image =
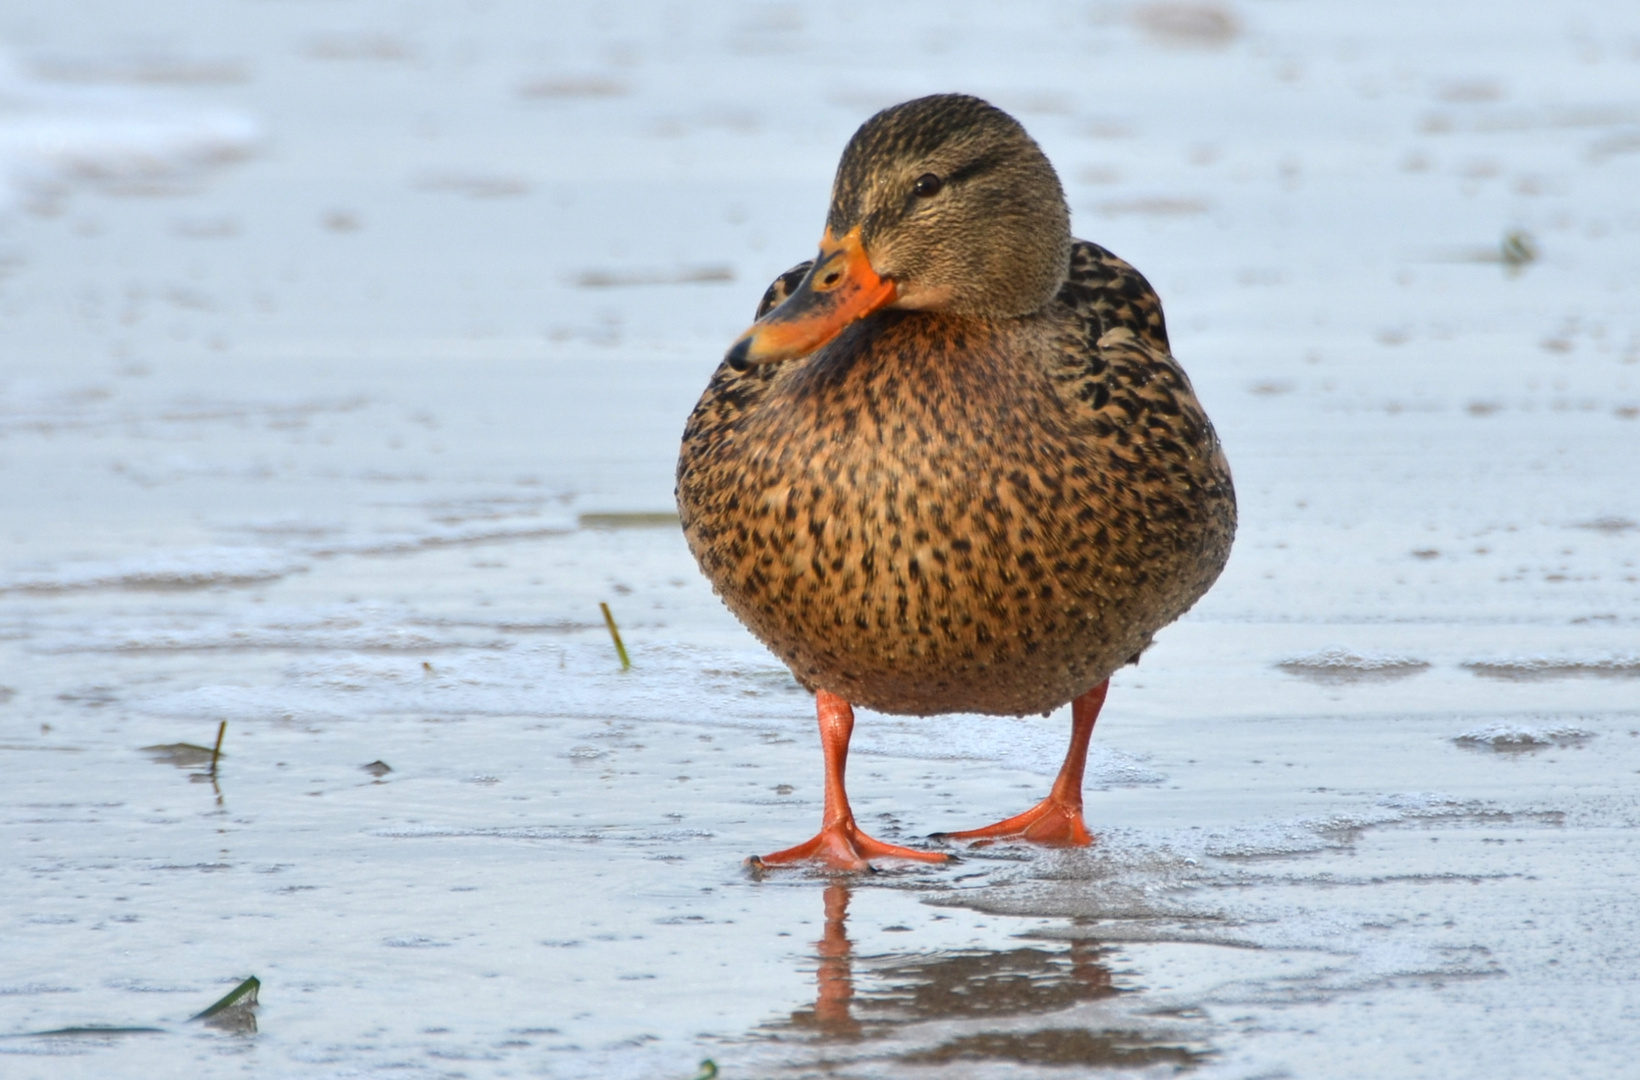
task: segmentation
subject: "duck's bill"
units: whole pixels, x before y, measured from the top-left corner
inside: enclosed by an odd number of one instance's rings
[[[811,269],[795,291],[787,299],[752,325],[730,349],[725,360],[736,369],[801,357],[823,346],[855,321],[893,302],[898,295],[893,281],[877,275],[860,241],[858,226],[839,239],[828,232]]]

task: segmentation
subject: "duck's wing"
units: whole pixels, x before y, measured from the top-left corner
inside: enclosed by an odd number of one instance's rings
[[[1094,436],[1125,446],[1149,432],[1195,448],[1210,446],[1215,440],[1187,377],[1169,350],[1161,302],[1145,278],[1129,264],[1094,243],[1074,241],[1070,272],[1055,302],[1058,308],[1058,335],[1046,365],[1059,398],[1074,423],[1091,425]]]
[[[1185,373],[1169,349],[1160,300],[1145,278],[1126,262],[1093,243],[1075,241],[1069,278],[1058,296],[1060,333],[1047,367],[1058,398],[1072,424],[1087,434],[1100,468],[1140,490],[1173,486],[1189,494],[1180,505],[1191,512],[1211,506],[1216,514],[1223,510],[1227,529],[1233,529],[1234,499],[1227,465],[1215,433]]]
[[[1074,432],[1071,475],[1079,479],[1077,498],[1085,502],[1076,519],[1116,538],[1106,559],[1128,562],[1139,576],[1149,576],[1162,591],[1148,601],[1157,605],[1159,627],[1180,615],[1210,586],[1224,564],[1236,526],[1235,498],[1229,468],[1217,437],[1183,369],[1170,353],[1160,301],[1144,277],[1126,262],[1094,244],[1075,241],[1069,278],[1057,298],[1058,332],[1046,366],[1056,396]]]
[[[725,358],[718,366],[686,425],[677,476],[680,506],[684,510],[686,527],[705,537],[720,527],[707,515],[690,516],[687,505],[712,505],[726,497],[721,491],[707,491],[716,480],[709,461],[734,457],[742,420],[747,413],[755,410],[784,366],[780,364],[761,364],[736,369]],[[753,320],[761,318],[784,301],[798,288],[814,261],[808,259],[777,277],[763,294]],[[694,486],[699,493],[685,500],[685,489]]]
[[[813,264],[813,260],[806,260],[777,277],[773,283],[769,286],[758,305],[754,319],[760,319],[780,304],[795,291]]]
[[[1160,298],[1145,277],[1129,263],[1096,244],[1079,240],[1073,242],[1070,271],[1057,299],[1090,320],[1090,344],[1111,343],[1125,336],[1115,332],[1126,329],[1134,341],[1166,355],[1170,350]]]

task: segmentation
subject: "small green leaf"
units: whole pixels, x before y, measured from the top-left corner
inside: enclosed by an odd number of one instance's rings
[[[245,979],[227,994],[201,1012],[189,1018],[192,1021],[207,1020],[232,1008],[250,1009],[256,1006],[260,983],[258,977],[252,976]]]

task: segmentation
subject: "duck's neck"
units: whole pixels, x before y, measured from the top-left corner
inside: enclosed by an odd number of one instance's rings
[[[986,394],[995,397],[1022,375],[1019,357],[1031,353],[1032,340],[1039,333],[1037,316],[998,318],[916,312],[885,311],[860,321],[794,368],[788,387],[795,395],[838,395],[878,401],[923,395],[938,387],[945,395]]]

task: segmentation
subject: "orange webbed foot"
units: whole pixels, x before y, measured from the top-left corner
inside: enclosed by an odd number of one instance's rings
[[[934,838],[948,840],[990,842],[997,840],[1021,840],[1046,846],[1085,847],[1093,843],[1082,814],[1082,788],[1088,744],[1110,683],[1108,679],[1073,700],[1071,739],[1064,762],[1049,795],[1035,806],[1021,814],[982,828],[958,832],[935,834]]]
[[[1086,827],[1081,809],[1050,795],[1030,810],[992,825],[967,831],[933,834],[936,839],[966,841],[1022,840],[1046,846],[1079,847],[1092,845],[1093,839]]]
[[[943,853],[922,851],[886,843],[864,834],[851,819],[837,824],[824,827],[815,837],[799,845],[761,857],[753,856],[746,863],[754,869],[805,862],[815,862],[834,870],[871,872],[875,869],[868,860],[875,858],[902,859],[933,863],[947,862],[951,857]]]

